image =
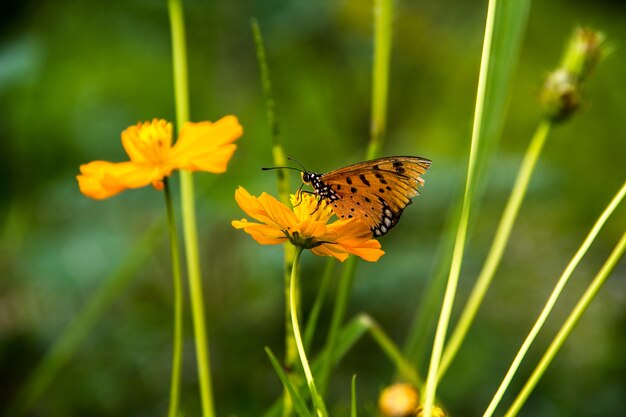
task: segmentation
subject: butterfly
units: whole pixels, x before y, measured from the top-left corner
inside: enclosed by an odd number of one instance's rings
[[[392,156],[367,161],[340,168],[323,174],[302,170],[301,175],[303,183],[311,186],[321,202],[325,200],[340,219],[358,218],[369,225],[374,237],[383,236],[397,224],[404,209],[412,203],[411,198],[419,194],[418,188],[424,185],[424,181],[421,177],[431,165],[431,161],[425,158],[410,156]]]

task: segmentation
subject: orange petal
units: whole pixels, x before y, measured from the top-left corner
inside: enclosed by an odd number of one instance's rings
[[[75,177],[77,178],[80,190],[84,195],[96,199],[104,199],[115,195],[126,189],[126,187],[119,183],[112,181],[103,181],[106,172],[114,164],[106,161],[94,161],[88,164],[81,165],[80,170],[82,174]]]
[[[158,169],[150,165],[143,165],[130,162],[114,163],[106,161],[95,161],[80,166],[81,175],[77,176],[81,192],[85,195],[95,199],[104,199],[115,195],[128,188],[137,188],[145,186],[163,177]]]
[[[262,203],[258,199],[247,192],[243,187],[239,187],[235,193],[235,198],[237,202],[240,207],[246,214],[262,223],[268,224],[272,224],[278,227],[268,215]]]
[[[356,219],[337,221],[329,225],[328,228],[331,231],[335,231],[338,235],[336,242],[347,252],[353,254],[371,262],[376,261],[384,254],[379,241],[373,238],[368,225],[363,222]]]
[[[258,197],[257,201],[261,203],[264,211],[273,223],[282,230],[286,230],[290,231],[299,229],[299,222],[293,212],[282,203],[272,196],[264,192]]]
[[[183,125],[179,138],[172,149],[169,160],[177,168],[195,171],[199,170],[217,173],[221,173],[226,170],[227,164],[237,147],[232,143],[242,135],[243,130],[235,116],[230,115],[222,118],[215,123],[207,122],[194,123],[188,122]]]
[[[262,224],[248,222],[245,218],[240,221],[235,220],[230,223],[237,229],[242,229],[253,237],[259,244],[277,244],[285,242],[288,238],[279,230],[270,226]]]
[[[331,256],[337,259],[342,262],[348,258],[348,254],[340,247],[336,245],[330,244],[323,244],[310,250],[314,253],[319,256]]]
[[[236,191],[235,198],[239,206],[247,214],[260,222],[273,226],[281,230],[289,230],[296,226],[298,222],[294,215],[286,206],[270,195],[266,193],[262,193],[260,197],[255,197],[249,194],[243,187],[239,187]]]

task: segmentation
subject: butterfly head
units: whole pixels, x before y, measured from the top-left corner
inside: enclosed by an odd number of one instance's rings
[[[303,183],[306,184],[311,184],[314,174],[310,172],[304,171],[302,171],[301,174],[301,178]]]

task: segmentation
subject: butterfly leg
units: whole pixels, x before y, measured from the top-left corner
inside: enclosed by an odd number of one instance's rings
[[[305,193],[308,194],[315,194],[314,192],[301,190],[302,186],[301,185],[297,192],[298,200],[298,202],[295,206],[294,204],[294,208],[301,204],[302,202],[301,194]]]
[[[318,198],[317,204],[315,208],[310,214],[311,215],[312,215],[317,211],[324,200],[324,199],[319,196],[317,196]],[[310,194],[314,194],[316,193],[310,192]]]

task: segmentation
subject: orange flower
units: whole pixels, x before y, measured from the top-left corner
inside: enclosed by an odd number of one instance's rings
[[[321,256],[332,256],[343,262],[351,253],[369,261],[377,261],[384,253],[379,242],[373,238],[368,225],[356,219],[341,220],[327,224],[333,213],[324,201],[319,202],[315,196],[308,194],[300,194],[300,200],[292,194],[291,201],[294,208],[290,209],[271,196],[263,192],[260,197],[251,196],[244,188],[240,187],[235,192],[236,201],[245,213],[259,222],[250,222],[246,219],[232,221],[232,225],[237,229],[242,229],[253,237],[259,244],[277,244],[289,241],[294,245],[309,249],[314,253]]]
[[[242,129],[235,116],[226,116],[215,122],[185,123],[175,144],[172,147],[172,124],[161,119],[137,124],[128,128],[122,132],[122,144],[131,161],[115,163],[106,161],[94,161],[80,166],[81,173],[77,178],[81,192],[87,196],[96,199],[108,198],[130,188],[138,188],[151,184],[157,189],[163,189],[163,179],[171,174],[173,170],[180,169],[191,171],[205,171],[215,173],[221,173],[225,171],[228,162],[236,148],[234,141],[242,135]]]

